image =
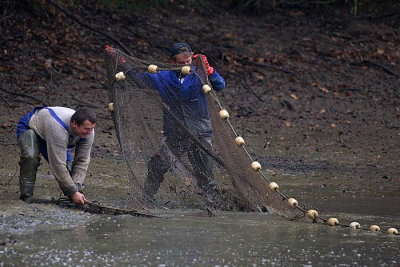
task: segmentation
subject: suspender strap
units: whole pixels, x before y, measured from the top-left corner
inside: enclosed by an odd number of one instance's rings
[[[68,127],[67,126],[58,116],[51,108],[45,107],[45,109],[49,110],[49,111],[54,118],[55,118],[58,123],[64,127],[64,129],[68,131]]]

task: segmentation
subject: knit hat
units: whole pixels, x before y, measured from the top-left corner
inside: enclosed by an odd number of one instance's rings
[[[183,42],[181,43],[176,43],[171,47],[170,52],[170,56],[172,57],[181,53],[188,52],[193,52],[191,48],[187,43]]]

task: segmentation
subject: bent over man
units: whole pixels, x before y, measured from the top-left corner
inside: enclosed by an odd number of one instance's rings
[[[76,204],[83,205],[85,202],[85,196],[79,192],[84,187],[84,181],[90,160],[90,155],[91,149],[94,139],[94,130],[96,123],[96,115],[91,109],[85,108],[80,108],[76,111],[72,109],[64,107],[36,107],[34,110],[25,115],[20,119],[17,129],[17,138],[19,147],[21,151],[20,160],[20,176],[19,180],[20,188],[20,199],[31,204],[33,195],[37,172],[40,161],[40,153],[49,163],[52,171],[61,189],[66,196]],[[75,154],[73,158],[69,149],[75,146]]]

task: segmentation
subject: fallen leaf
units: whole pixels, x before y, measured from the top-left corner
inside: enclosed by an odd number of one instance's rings
[[[327,88],[323,87],[319,87],[320,90],[325,93],[329,93],[329,90]]]
[[[286,127],[291,127],[292,125],[292,123],[288,121],[285,121],[284,124]]]

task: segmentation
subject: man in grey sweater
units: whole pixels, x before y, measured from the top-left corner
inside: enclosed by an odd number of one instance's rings
[[[17,140],[21,151],[20,162],[20,198],[26,202],[31,204],[36,179],[36,175],[40,160],[40,153],[49,163],[52,171],[63,193],[76,204],[81,205],[85,204],[85,196],[80,191],[83,187],[88,166],[90,162],[90,155],[91,149],[94,139],[94,130],[96,123],[96,114],[91,110],[87,108],[81,108],[76,111],[72,109],[64,107],[38,107],[21,118],[18,124],[17,131]],[[73,158],[69,149],[75,146],[75,154]]]

